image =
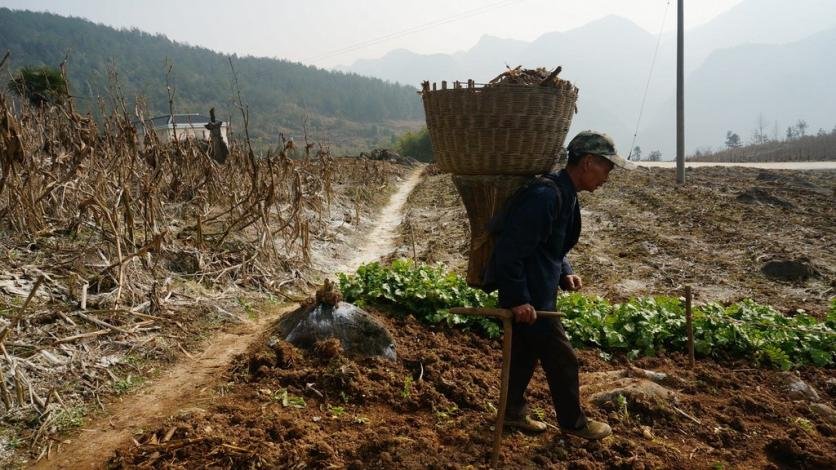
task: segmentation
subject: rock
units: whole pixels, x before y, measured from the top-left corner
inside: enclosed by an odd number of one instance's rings
[[[629,400],[639,400],[663,403],[667,403],[675,400],[676,396],[674,392],[654,382],[645,379],[625,378],[617,381],[615,388],[593,394],[590,398],[592,402],[599,405],[609,402],[617,400],[619,395],[623,396]]]
[[[820,403],[815,403],[810,405],[810,409],[816,414],[822,418],[823,420],[831,425],[836,426],[836,410],[827,405]]]
[[[807,259],[799,259],[797,260],[775,260],[767,262],[761,268],[761,272],[767,277],[776,280],[790,282],[803,282],[810,278],[818,275],[817,271]]]
[[[820,399],[818,392],[811,386],[799,378],[796,374],[789,372],[782,373],[782,375],[787,385],[790,398],[797,400],[806,400],[814,402],[818,402]]]

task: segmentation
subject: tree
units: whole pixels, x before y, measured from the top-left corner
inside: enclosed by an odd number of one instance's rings
[[[28,100],[32,105],[39,106],[45,104],[62,104],[69,96],[66,80],[58,69],[44,66],[40,67],[22,67],[7,84],[8,89],[19,96]]]
[[[797,131],[798,129],[798,135],[803,138],[806,134],[806,130],[808,127],[808,125],[805,120],[801,119],[799,119],[796,125]]]
[[[727,132],[725,144],[727,148],[731,149],[736,148],[740,148],[741,144],[739,135],[729,130]]]
[[[408,132],[400,137],[396,146],[398,153],[404,156],[409,156],[424,162],[429,162],[433,160],[432,148],[428,132],[426,128],[416,132]]]
[[[641,156],[642,152],[640,146],[635,146],[630,156],[630,160],[638,161],[641,160]]]
[[[660,151],[656,150],[652,151],[651,151],[647,158],[647,161],[655,162],[657,161],[661,161],[662,155]]]
[[[797,132],[798,132],[794,127],[790,126],[788,126],[786,130],[786,140],[789,141],[793,140],[798,136]]]
[[[753,141],[756,144],[763,144],[768,142],[768,138],[765,133],[764,129],[765,123],[762,113],[758,115],[757,126],[754,132]]]
[[[701,147],[698,147],[695,151],[693,155],[693,157],[698,158],[711,155],[713,154],[713,150],[711,146],[705,146]]]

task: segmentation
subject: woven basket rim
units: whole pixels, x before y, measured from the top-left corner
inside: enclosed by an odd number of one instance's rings
[[[488,91],[493,92],[516,91],[555,93],[563,93],[567,92],[564,88],[534,85],[519,85],[515,84],[513,85],[493,86],[449,88],[432,90],[420,90],[421,95],[444,93],[475,93]]]

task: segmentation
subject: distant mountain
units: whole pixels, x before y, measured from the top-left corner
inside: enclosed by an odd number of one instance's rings
[[[686,110],[687,146],[692,149],[703,147],[721,147],[727,131],[731,130],[747,140],[758,126],[759,117],[763,122],[765,134],[770,138],[783,138],[787,127],[802,119],[807,122],[812,132],[820,128],[830,131],[836,123],[836,61],[826,59],[836,42],[836,28],[815,34],[804,40],[785,45],[745,45],[718,51],[709,56],[701,67],[690,75],[686,87]],[[652,117],[643,133],[644,141],[657,142],[666,156],[672,156],[674,125],[673,101],[665,109]]]
[[[702,64],[703,60],[715,50],[747,44],[771,44],[776,45],[799,41],[819,31],[836,27],[836,0],[795,0],[791,2],[784,0],[745,0],[705,24],[688,31],[688,57],[695,68]],[[689,8],[686,4],[686,15]]]
[[[153,35],[137,30],[118,30],[81,19],[0,8],[0,54],[11,51],[10,71],[26,65],[57,65],[68,55],[71,90],[81,108],[97,113],[97,96],[107,96],[111,68],[117,72],[119,82],[131,105],[135,96],[142,95],[147,99],[149,115],[169,113],[166,85],[167,64],[172,64],[171,81],[175,88],[175,112],[207,112],[210,107],[217,108],[220,119],[231,120],[240,130],[241,116],[233,100],[234,89],[228,56],[203,48],[189,46],[172,41],[161,35]],[[259,142],[276,144],[279,132],[299,137],[306,123],[312,138],[346,150],[354,150],[388,140],[397,132],[423,120],[423,108],[414,88],[351,74],[332,72],[282,60],[233,56],[233,61],[244,104],[248,106],[250,135]]]
[[[418,86],[423,79],[436,82],[473,79],[485,83],[503,71],[507,65],[513,67],[517,65],[554,67],[563,65],[562,77],[580,85],[579,110],[573,121],[573,129],[593,128],[605,128],[621,142],[632,134],[641,96],[632,90],[643,89],[650,61],[648,54],[655,46],[655,38],[628,20],[615,16],[609,16],[570,31],[548,33],[531,42],[485,36],[470,50],[450,55],[446,54],[420,55],[401,49],[390,53],[380,59],[358,61],[346,70],[363,75],[373,76],[396,82]]]
[[[533,42],[520,57],[520,64],[541,64],[552,67],[562,63],[564,70],[561,76],[572,81],[580,88],[578,110],[572,125],[573,132],[589,128],[604,129],[616,138],[622,148],[626,149],[628,140],[633,132],[642,96],[637,90],[644,91],[650,59],[649,55],[655,47],[655,40],[653,36],[626,19],[614,16],[609,16],[564,33],[550,33],[542,36]]]
[[[447,80],[451,77],[459,76],[465,68],[458,62],[456,58],[447,54],[441,54],[423,55],[414,53],[405,49],[398,49],[388,52],[382,59],[368,60],[359,60],[347,71],[364,76],[377,77],[391,82],[405,84],[418,88],[423,79],[417,78],[432,75],[439,78],[435,81]],[[439,72],[434,74],[434,70]]]
[[[815,41],[808,44],[815,51],[798,51],[819,57],[820,64],[809,64],[806,75],[799,70],[792,87],[773,89],[774,81],[761,71],[744,69],[749,61],[716,62],[713,53],[757,43],[754,50],[765,60],[760,67],[776,70],[791,70],[800,58],[784,55],[783,44],[796,42],[836,25],[836,1],[830,0],[745,0],[709,22],[686,32],[687,150],[692,151],[699,147],[722,145],[725,134],[717,134],[712,123],[723,123],[745,135],[761,112],[772,122],[776,120],[785,127],[800,118],[807,119],[811,126],[828,128],[833,125],[825,107],[836,93],[831,84],[815,89],[821,96],[820,102],[798,110],[789,105],[780,108],[781,114],[769,112],[774,94],[783,93],[781,101],[806,104],[804,93],[821,82],[811,76],[831,67],[824,63],[832,48]],[[531,43],[485,36],[472,49],[454,54],[422,55],[403,50],[398,51],[397,61],[388,55],[380,59],[359,61],[344,70],[416,86],[422,81],[463,80],[470,78],[484,82],[501,72],[505,65],[531,67],[564,65],[562,77],[573,81],[580,89],[578,114],[573,121],[572,132],[588,128],[607,129],[626,154],[632,141],[656,43],[657,37],[623,18],[609,16],[570,31],[546,33]],[[672,128],[674,118],[675,68],[675,34],[666,34],[662,40],[645,107],[637,142],[645,151],[660,149],[666,158],[672,158],[674,150]],[[748,101],[738,101],[734,112],[711,97],[738,92],[743,88]],[[725,81],[704,82],[711,73],[707,67],[722,75],[728,66],[731,72]],[[707,86],[727,89],[711,94],[702,89]],[[675,13],[672,7],[667,24],[672,24]]]

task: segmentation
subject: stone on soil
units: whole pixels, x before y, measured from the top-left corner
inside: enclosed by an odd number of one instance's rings
[[[811,386],[799,378],[796,374],[789,372],[782,374],[782,375],[786,381],[790,398],[797,400],[806,400],[814,402],[818,402],[820,399],[818,392]]]
[[[640,404],[639,413],[674,415],[673,406],[677,399],[677,393],[657,382],[672,380],[671,376],[663,373],[636,368],[629,368],[620,370],[589,373],[581,375],[582,387],[582,395],[589,396],[590,401],[600,407],[618,407],[622,396],[629,404]]]
[[[654,382],[644,379],[629,378],[620,379],[614,383],[615,387],[611,389],[593,394],[590,398],[593,403],[600,405],[617,400],[619,396],[623,396],[629,400],[638,401],[655,402],[659,404],[665,404],[674,401],[676,397],[675,393],[671,390]]]

